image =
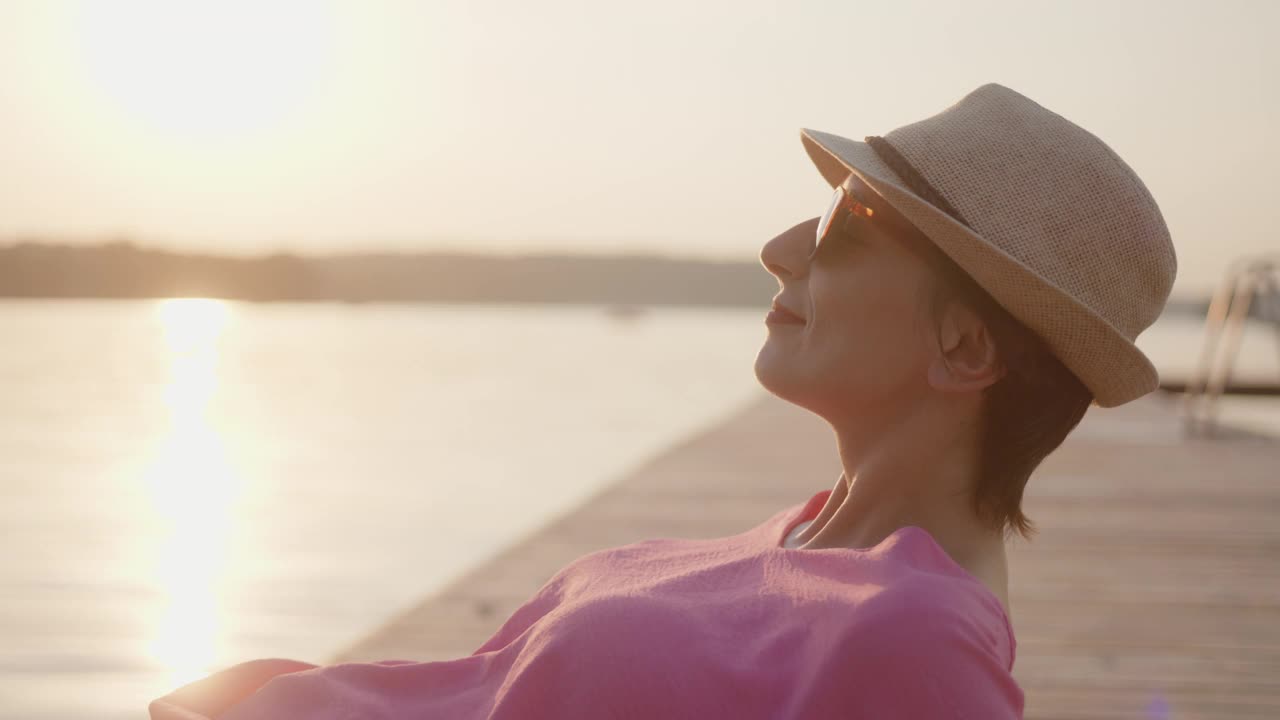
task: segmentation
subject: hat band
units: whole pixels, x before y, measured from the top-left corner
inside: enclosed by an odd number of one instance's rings
[[[949,215],[954,219],[972,230],[971,226],[949,202],[903,157],[901,153],[881,136],[866,136],[865,141],[894,172],[907,183],[909,189],[923,199]]]

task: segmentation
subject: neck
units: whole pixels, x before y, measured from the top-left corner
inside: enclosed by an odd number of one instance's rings
[[[855,443],[850,434],[837,433],[843,471],[822,511],[798,538],[805,548],[829,547],[868,548],[878,544],[895,531],[910,524],[926,530],[959,565],[1001,538],[998,533],[984,526],[973,509],[971,500],[975,445],[971,438],[951,428],[949,433],[897,433],[897,438],[933,438],[925,442],[895,442],[883,440],[873,445]]]

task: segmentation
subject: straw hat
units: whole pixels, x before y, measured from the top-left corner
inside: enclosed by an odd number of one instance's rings
[[[1157,204],[1139,177],[1114,151],[1093,134],[1009,88],[989,82],[937,114],[860,142],[804,128],[800,133],[804,147],[832,188],[854,173],[925,234],[1007,310],[1043,338],[1060,360],[1094,393],[1093,405],[1114,408],[1157,389],[1158,372],[1133,340],[1161,314],[1176,275],[1176,257],[1170,235]]]

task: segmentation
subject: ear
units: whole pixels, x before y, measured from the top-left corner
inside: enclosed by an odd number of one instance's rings
[[[997,350],[994,341],[985,325],[974,311],[960,303],[952,303],[942,316],[939,326],[940,353],[937,348],[928,369],[928,382],[936,389],[951,392],[978,391],[998,381],[1007,372],[999,365]]]

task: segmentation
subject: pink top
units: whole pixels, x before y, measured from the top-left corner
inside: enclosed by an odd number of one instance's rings
[[[1009,720],[1023,717],[1024,695],[1011,673],[1016,650],[1011,626],[999,600],[980,581],[956,564],[922,527],[902,526],[872,549],[800,549],[781,546],[792,527],[816,516],[831,491],[826,490],[741,534],[715,539],[655,539],[590,553],[565,566],[470,656],[432,663],[401,660],[322,666],[272,659],[242,663],[181,688],[150,704],[152,720],[251,720],[389,718],[905,718]]]

